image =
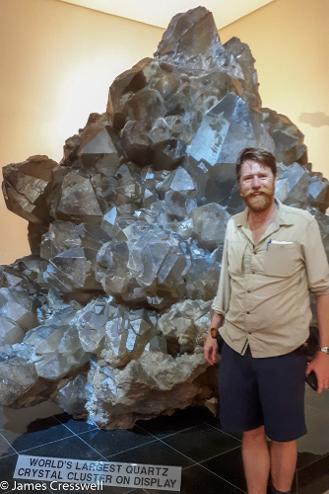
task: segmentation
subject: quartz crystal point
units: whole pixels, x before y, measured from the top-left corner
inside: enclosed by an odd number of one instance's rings
[[[85,404],[88,396],[87,391],[87,381],[86,376],[82,375],[78,375],[62,381],[61,383],[55,399],[56,403],[68,413],[76,417],[82,417],[86,416]]]
[[[80,141],[77,155],[85,167],[91,167],[98,160],[102,158],[107,160],[107,164],[111,166],[118,166],[120,162],[120,157],[111,135],[111,131],[110,122],[104,121],[100,119],[96,121],[96,122],[86,126],[84,130],[80,135]]]
[[[274,153],[278,163],[276,194],[281,201],[310,211],[318,221],[327,254],[329,259],[329,187],[326,179],[311,169],[302,133],[289,118],[262,106],[255,61],[247,44],[235,37],[222,44],[211,13],[202,6],[172,18],[153,58],[145,58],[117,77],[110,85],[106,112],[91,114],[86,124],[65,141],[63,158],[58,164],[45,156],[34,156],[21,163],[11,164],[3,168],[3,189],[7,208],[28,221],[28,237],[32,254],[0,269],[0,404],[12,407],[26,407],[51,398],[67,412],[104,428],[131,428],[139,419],[148,419],[192,405],[203,405],[216,396],[216,371],[203,358],[203,342],[209,326],[210,307],[217,290],[226,226],[230,217],[244,208],[236,180],[235,161],[244,146],[261,146]]]
[[[177,14],[171,21],[159,44],[155,57],[159,60],[185,67],[208,70],[213,69],[217,65],[224,50],[220,42],[217,29],[212,15],[205,7],[198,7],[189,11],[185,14]]]
[[[146,345],[155,334],[155,326],[157,319],[157,315],[142,309],[128,311],[118,306],[112,313],[110,319],[106,322],[105,331],[104,347],[101,353],[101,357],[112,367],[117,367],[121,368],[127,365],[129,361],[138,359],[142,354]]]
[[[219,244],[223,244],[227,222],[230,217],[225,208],[216,203],[209,203],[193,210],[192,214],[193,228],[193,235],[197,240],[200,246],[209,250],[214,250]]]
[[[242,148],[247,147],[263,147],[273,152],[274,148],[273,140],[261,122],[258,114],[250,109],[248,105],[243,99],[232,93],[226,93],[228,94],[205,114],[200,126],[186,152],[196,160],[204,159],[212,165],[218,163],[235,163]]]
[[[184,276],[188,271],[191,264],[188,244],[177,235],[157,227],[142,227],[140,228],[136,226],[128,227],[125,231],[128,237],[129,258],[128,267],[130,273],[136,280],[138,284],[148,290],[148,293],[162,292],[163,294],[167,292],[178,296],[184,287]]]
[[[121,129],[126,121],[127,113],[125,105],[130,95],[144,88],[147,84],[147,78],[145,73],[152,59],[145,58],[136,64],[130,69],[120,75],[115,79],[110,88],[107,108],[107,112],[112,115],[115,129]]]
[[[52,324],[48,322],[44,325],[36,327],[26,335],[21,345],[27,348],[30,354],[29,362],[33,362],[36,373],[39,377],[50,380],[57,380],[65,376],[75,369],[80,368],[89,361],[89,356],[81,347],[78,335],[77,329],[64,324],[59,325],[58,320]]]
[[[56,218],[64,220],[73,220],[76,222],[82,222],[99,223],[102,218],[102,211],[92,184],[90,178],[82,175],[76,171],[73,171],[66,174],[61,185],[61,191],[59,201],[56,210]]]
[[[193,354],[200,341],[200,333],[202,333],[204,326],[209,324],[210,302],[206,302],[202,300],[185,300],[184,302],[180,302],[171,306],[170,310],[162,315],[159,319],[158,323],[158,327],[162,334],[166,337],[168,345],[168,352],[173,355],[180,355],[186,353]]]
[[[108,298],[104,297],[100,297],[93,300],[79,311],[76,316],[74,321],[78,331],[80,343],[84,351],[97,354],[103,347],[102,344],[105,337],[106,329],[106,325],[112,318],[116,309],[116,305],[111,297]]]
[[[41,287],[38,282],[40,275],[40,271],[45,266],[37,260],[26,258],[25,261],[22,260],[11,267],[0,267],[0,345],[13,344],[18,343],[22,341],[26,332],[38,324],[38,320],[37,313],[38,309],[44,301],[44,296],[41,291]]]
[[[40,402],[48,397],[43,395],[45,385],[39,385],[39,379],[34,365],[29,359],[29,352],[27,348],[18,344],[16,345],[6,345],[2,347],[0,354],[0,382],[1,404],[5,406],[10,406],[14,407],[19,406],[28,406],[34,403]]]
[[[242,93],[244,98],[247,99],[252,109],[257,110],[261,109],[261,99],[258,90],[258,80],[257,73],[254,67],[255,60],[248,45],[241,42],[238,38],[233,37],[224,44],[225,51],[228,62],[227,64],[229,72],[241,83],[243,89]]]
[[[308,197],[311,205],[319,208],[319,210],[325,213],[327,206],[329,202],[329,184],[328,180],[322,178],[322,174],[315,174],[309,179],[308,190]]]
[[[147,296],[155,296],[159,294],[177,299],[185,292],[184,283],[184,276],[189,270],[191,263],[188,244],[176,234],[158,227],[139,223],[127,227],[122,231],[126,236],[126,240],[113,240],[103,245],[98,254],[97,263],[97,277],[106,293],[126,299],[127,294],[131,301],[135,298],[146,301]],[[140,290],[135,291],[139,286]]]
[[[282,196],[281,197],[286,203],[295,206],[300,207],[308,202],[308,189],[310,178],[310,176],[306,169],[297,163],[295,163],[285,168],[281,167],[281,173],[279,178],[279,182],[283,181],[285,189],[285,192],[281,191]],[[280,184],[277,186],[280,187]]]
[[[306,147],[303,141],[304,136],[296,126],[291,122],[289,118],[285,116],[267,108],[262,109],[262,119],[266,128],[275,142],[275,154],[278,161],[288,165],[297,162],[303,165],[307,165],[307,152]]]
[[[57,168],[57,163],[46,156],[32,156],[22,163],[6,165],[3,169],[3,192],[8,209],[22,217],[33,223],[49,223],[49,209],[47,203],[47,198],[53,185],[54,177],[54,172]]]
[[[72,293],[80,291],[96,290],[101,288],[94,278],[91,261],[88,259],[87,254],[83,248],[73,248],[60,253],[53,257],[50,262],[44,275],[45,282],[50,286],[64,293]]]

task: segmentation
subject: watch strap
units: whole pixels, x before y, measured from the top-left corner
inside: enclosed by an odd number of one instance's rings
[[[218,335],[218,329],[213,327],[211,327],[210,330],[210,334],[213,339],[217,339]]]

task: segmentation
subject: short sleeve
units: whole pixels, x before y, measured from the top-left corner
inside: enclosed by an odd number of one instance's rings
[[[217,313],[225,316],[226,312],[228,311],[230,299],[230,278],[228,270],[228,237],[229,223],[228,223],[225,236],[221,267],[218,286],[217,293],[212,305],[212,309]]]
[[[308,284],[310,291],[316,295],[329,294],[329,267],[318,224],[315,218],[311,217],[306,225],[303,246],[304,258],[308,280]]]

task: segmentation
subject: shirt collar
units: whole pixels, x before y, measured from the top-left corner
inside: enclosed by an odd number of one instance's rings
[[[275,201],[277,206],[276,212],[271,223],[272,223],[279,227],[284,225],[289,226],[293,224],[291,220],[288,216],[285,209],[286,207],[279,199],[275,197]],[[248,228],[247,218],[248,212],[247,206],[237,217],[236,223],[237,227],[243,227]]]

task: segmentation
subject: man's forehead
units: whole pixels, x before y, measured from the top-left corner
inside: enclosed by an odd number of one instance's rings
[[[241,168],[241,175],[253,174],[256,173],[260,172],[265,173],[272,172],[270,167],[259,162],[252,160],[247,160],[242,163]]]

